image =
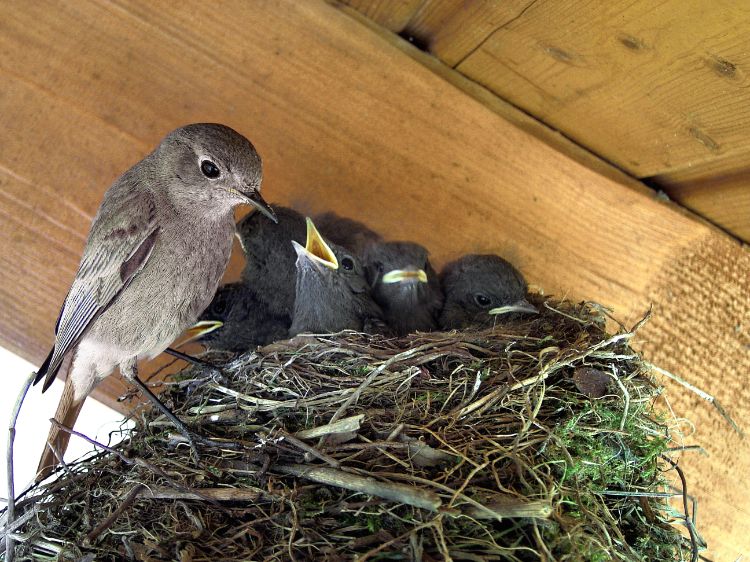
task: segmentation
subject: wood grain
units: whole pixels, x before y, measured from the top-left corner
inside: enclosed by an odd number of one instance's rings
[[[74,3],[22,2],[0,19],[0,111],[9,116],[0,132],[0,172],[3,221],[0,230],[0,343],[38,364],[50,346],[57,310],[75,270],[88,224],[107,185],[121,172],[148,152],[169,129],[191,121],[223,121],[251,138],[265,160],[264,194],[270,201],[295,204],[310,212],[331,209],[365,220],[394,238],[414,238],[429,246],[438,265],[464,252],[489,251],[504,253],[547,293],[597,300],[615,308],[619,316],[632,322],[653,302],[663,320],[653,323],[644,346],[669,368],[717,395],[746,430],[750,407],[742,386],[750,367],[747,330],[750,308],[748,251],[712,227],[673,207],[598,173],[518,127],[404,53],[403,48],[325,3],[288,1],[224,2],[221,10],[202,2],[172,3],[84,0]],[[750,473],[750,451],[711,408],[688,397],[676,403],[677,413],[697,421],[698,432],[689,439],[708,448],[712,461],[695,456],[690,467],[691,491],[701,500],[702,528],[716,557],[731,559],[748,550],[750,503],[736,476]]]
[[[750,153],[737,153],[696,166],[674,171],[648,178],[650,183],[666,192],[671,198],[706,218],[745,242],[750,242],[750,164]]]
[[[750,166],[736,171],[699,179],[675,182],[668,176],[660,176],[658,185],[674,200],[702,215],[729,232],[746,242],[750,242]]]
[[[361,13],[366,17],[385,28],[398,33],[402,31],[419,8],[423,0],[341,0],[341,3],[347,5]]]
[[[427,0],[403,14],[397,26],[383,22],[385,15],[398,13],[378,1],[354,0],[346,3],[368,18],[408,37],[448,66],[457,67],[474,81],[492,88],[495,92],[631,174],[648,179],[652,185],[663,188],[671,197],[743,240],[750,241],[750,213],[744,193],[750,146],[746,85],[747,53],[736,51],[750,39],[747,7],[727,2],[715,6],[708,21],[703,16],[705,2],[632,2],[626,7],[614,4],[603,11],[600,3],[577,3],[571,12],[569,3],[559,2],[472,0]],[[643,154],[654,157],[652,162],[644,162]],[[737,104],[744,104],[744,110],[737,111]],[[701,182],[690,181],[700,174]]]
[[[455,66],[462,61],[496,31],[522,15],[524,11],[535,0],[516,0],[499,2],[495,0],[424,0],[405,27],[406,33],[415,37],[434,55],[451,67]],[[367,17],[367,12],[361,9],[361,5],[359,11]]]
[[[636,177],[651,176],[690,165],[696,165],[738,150],[747,151],[750,146],[750,98],[746,73],[750,71],[750,5],[726,0],[709,3],[699,0],[640,0],[623,3],[579,2],[574,4],[560,0],[533,3],[521,16],[499,29],[456,68],[461,72],[579,142]]]

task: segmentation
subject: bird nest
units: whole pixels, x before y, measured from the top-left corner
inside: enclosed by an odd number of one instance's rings
[[[199,434],[222,443],[220,447],[201,447],[197,463],[183,437],[157,412],[143,408],[134,415],[136,425],[121,444],[98,452],[59,471],[54,479],[29,491],[17,504],[16,557],[69,560],[178,560],[182,561],[263,560],[689,560],[696,545],[693,528],[669,504],[676,473],[670,452],[675,424],[655,411],[652,403],[661,390],[648,375],[648,367],[629,346],[633,331],[606,332],[604,312],[596,305],[541,302],[537,317],[511,320],[490,330],[416,334],[398,340],[349,332],[301,337],[237,356],[211,352],[203,357],[221,368],[188,367],[161,394],[169,406]],[[693,544],[672,523],[687,523]]]

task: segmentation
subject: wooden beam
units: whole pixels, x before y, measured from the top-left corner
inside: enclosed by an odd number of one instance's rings
[[[744,378],[750,367],[750,274],[749,251],[704,222],[593,170],[538,139],[405,54],[396,36],[384,37],[323,2],[260,1],[212,4],[82,0],[72,4],[21,3],[0,18],[0,111],[9,116],[0,132],[0,174],[3,220],[0,229],[0,343],[38,364],[50,346],[57,310],[75,270],[88,223],[108,183],[154,146],[166,131],[190,121],[225,121],[254,140],[265,161],[264,193],[271,201],[294,204],[312,212],[329,208],[356,217],[397,238],[414,238],[429,246],[438,265],[464,252],[491,251],[505,254],[525,272],[533,284],[551,293],[601,301],[631,323],[653,302],[657,313],[641,337],[649,357],[716,395],[747,430],[750,400]],[[685,393],[672,394],[675,411],[696,421],[698,431],[687,441],[705,446],[712,457],[686,457],[683,464],[701,504],[701,526],[717,558],[735,559],[750,531],[750,502],[736,479],[750,472],[750,450],[711,408]]]
[[[408,23],[404,31],[418,40],[432,54],[449,66],[454,67],[460,63],[496,31],[521,15],[535,0],[515,0],[498,2],[494,0],[425,0]],[[367,17],[367,13],[360,4],[358,11]]]
[[[379,25],[391,31],[400,32],[405,28],[420,6],[423,0],[341,0],[341,3],[347,5],[363,14],[363,15]]]
[[[684,182],[672,183],[664,176],[659,183],[662,188],[669,196],[683,205],[699,213],[726,230],[746,242],[750,242],[750,167],[732,173]]]
[[[701,0],[639,0],[632,2],[572,2],[555,0],[530,4],[520,15],[496,30],[455,68],[638,178],[655,175],[687,166],[694,166],[739,150],[747,152],[750,146],[750,97],[747,74],[750,70],[750,14],[745,4],[724,0],[708,3]]]
[[[736,153],[720,159],[713,160],[702,165],[674,171],[649,178],[649,182],[665,191],[671,198],[701,215],[730,233],[746,242],[750,242],[750,159],[750,153]]]

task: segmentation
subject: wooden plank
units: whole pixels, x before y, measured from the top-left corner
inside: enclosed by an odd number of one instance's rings
[[[404,32],[414,37],[432,53],[452,68],[461,62],[485,40],[496,31],[521,15],[535,0],[515,0],[499,2],[495,0],[425,0],[408,23]]]
[[[356,10],[369,19],[385,28],[398,33],[402,31],[419,8],[423,0],[341,0],[341,3],[347,5]]]
[[[746,242],[750,242],[750,166],[731,173],[684,181],[675,181],[672,175],[658,176],[654,181],[672,198],[687,207],[707,218],[724,229]]]
[[[20,219],[0,230],[0,341],[38,364],[50,344],[56,312],[73,272],[90,216],[109,181],[150,149],[166,131],[185,122],[209,120],[229,123],[252,139],[265,159],[265,194],[274,202],[294,203],[312,212],[329,208],[365,220],[393,237],[417,239],[429,246],[438,264],[467,251],[493,251],[505,254],[524,270],[532,283],[550,293],[598,300],[615,308],[619,316],[634,321],[653,301],[657,316],[643,334],[649,356],[715,394],[747,430],[750,392],[742,379],[749,369],[750,259],[748,251],[709,225],[594,171],[545,144],[403,53],[402,48],[328,5],[317,2],[226,2],[221,9],[198,1],[185,4],[90,0],[50,5],[33,2],[19,4],[0,21],[0,103],[11,127],[0,129],[0,171],[14,198],[2,201],[5,214]],[[712,410],[683,392],[673,396],[674,409],[697,422],[697,432],[688,441],[703,444],[712,456],[685,458],[683,465],[701,505],[702,528],[716,557],[733,559],[745,549],[750,530],[750,504],[736,477],[750,472],[750,450]]]
[[[750,158],[750,152],[736,152],[696,166],[691,166],[648,178],[650,184],[660,188],[676,201],[708,219],[730,233],[746,242],[750,242]]]
[[[576,144],[564,135],[500,98],[493,92],[452,69],[435,57],[420,49],[410,42],[397,40],[380,26],[359,12],[332,1],[333,4],[396,48],[430,70],[510,123],[588,168],[624,186],[638,190],[650,196],[654,194],[652,189],[580,145]]]
[[[555,0],[534,3],[521,15],[497,30],[457,67],[459,71],[637,177],[651,176],[713,160],[733,152],[750,150],[750,92],[747,75],[750,70],[750,4],[725,0],[708,3],[702,0],[638,0],[627,2],[571,2]]]

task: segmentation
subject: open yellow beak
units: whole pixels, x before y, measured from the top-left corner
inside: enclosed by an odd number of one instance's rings
[[[411,281],[415,280],[422,283],[427,283],[428,281],[427,275],[424,270],[421,269],[417,270],[392,270],[382,276],[382,283],[386,284],[390,284]]]
[[[293,243],[298,254],[303,252],[311,261],[319,263],[329,268],[336,270],[339,266],[338,261],[334,253],[319,233],[312,220],[308,217],[306,220],[307,232],[306,244],[304,248],[293,240]]]

